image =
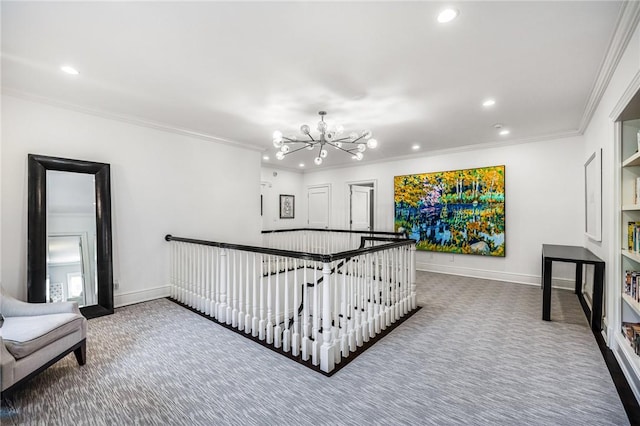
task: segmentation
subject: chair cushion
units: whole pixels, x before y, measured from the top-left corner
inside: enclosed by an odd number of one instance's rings
[[[61,313],[48,315],[13,317],[6,317],[4,324],[1,330],[4,343],[9,352],[17,359],[23,358],[82,327],[84,316],[73,313]]]

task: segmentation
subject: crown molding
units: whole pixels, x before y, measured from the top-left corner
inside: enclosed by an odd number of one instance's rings
[[[356,167],[362,167],[370,165],[425,157],[461,153],[489,149],[506,147],[547,141],[582,136],[578,130],[561,132],[528,138],[506,141],[494,141],[485,143],[468,145],[450,148],[429,150],[424,150],[417,153],[391,157],[363,162],[358,162],[358,164],[344,164],[324,167],[320,169],[308,170],[303,171],[304,174],[309,173],[314,173],[332,169],[336,169]]]
[[[617,121],[618,118],[622,113],[631,100],[640,89],[640,70],[636,72],[634,77],[621,97],[613,109],[609,116],[612,121]]]
[[[205,133],[190,130],[165,124],[142,119],[132,116],[117,114],[103,110],[89,108],[75,104],[64,102],[41,96],[35,95],[25,92],[3,87],[1,90],[2,95],[10,96],[29,101],[69,110],[106,119],[122,122],[128,124],[152,129],[184,136],[236,147],[242,148],[253,151],[263,152],[265,148],[255,145],[247,144]]]
[[[630,40],[633,35],[640,20],[640,2],[636,1],[624,1],[621,7],[617,22],[608,47],[607,52],[603,60],[588,100],[578,129],[580,134],[584,133],[592,118],[608,86]]]

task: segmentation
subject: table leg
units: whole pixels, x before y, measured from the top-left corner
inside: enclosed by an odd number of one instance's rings
[[[583,270],[583,264],[579,262],[576,262],[575,284],[575,294],[579,294],[580,293],[582,288]]]
[[[543,320],[550,321],[550,314],[551,292],[552,261],[548,259],[544,258],[543,261],[543,295],[542,318]]]
[[[591,327],[593,331],[600,332],[602,328],[601,326],[602,314],[603,286],[605,263],[596,263],[595,265],[593,290]]]

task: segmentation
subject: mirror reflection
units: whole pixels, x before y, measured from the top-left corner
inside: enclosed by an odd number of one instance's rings
[[[95,176],[92,174],[47,170],[46,174],[47,186],[47,226],[47,265],[46,296],[48,302],[76,301],[80,307],[97,304],[97,270],[96,237]]]

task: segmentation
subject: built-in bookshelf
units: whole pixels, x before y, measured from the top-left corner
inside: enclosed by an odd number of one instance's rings
[[[624,368],[628,375],[635,376],[637,382],[640,377],[640,148],[640,119],[632,119],[621,122],[620,167],[620,209],[619,209],[621,229],[620,241],[621,245],[620,256],[620,266],[618,290],[620,307],[620,313],[615,340],[618,347],[617,354],[621,359]]]

